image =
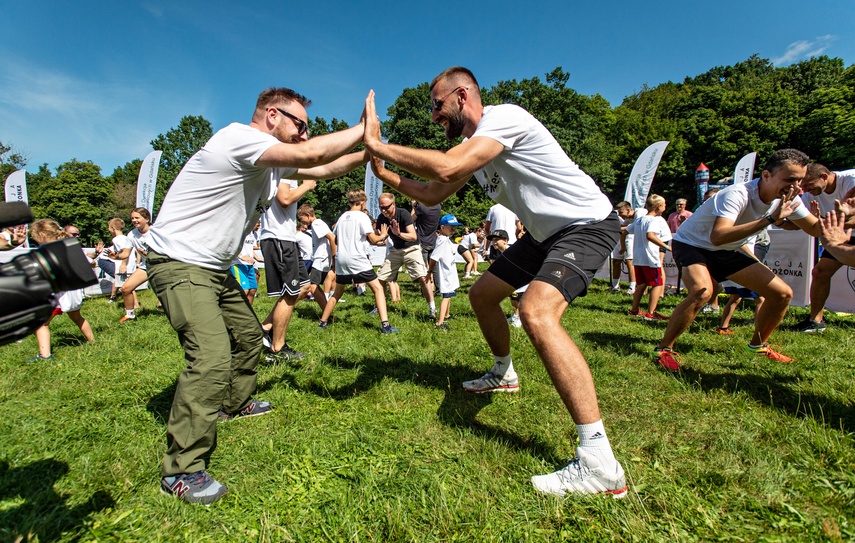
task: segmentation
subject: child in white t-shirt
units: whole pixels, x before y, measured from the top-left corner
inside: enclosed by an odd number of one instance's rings
[[[637,287],[633,297],[632,307],[629,314],[649,321],[656,320],[668,321],[668,317],[659,314],[656,309],[664,290],[664,281],[662,271],[662,262],[660,256],[660,249],[670,250],[666,242],[671,239],[670,229],[662,214],[666,208],[666,203],[664,198],[656,194],[649,196],[645,204],[646,215],[636,218],[621,235],[635,234],[633,245],[634,266],[637,283]],[[649,285],[650,289],[647,312],[639,310],[641,299]]]
[[[455,227],[462,225],[453,214],[446,214],[441,217],[439,225],[439,231],[434,249],[431,254],[428,269],[428,273],[433,275],[433,280],[442,297],[435,327],[439,329],[449,329],[445,321],[449,316],[451,298],[456,296],[456,290],[460,285],[456,263],[457,247],[451,240]]]
[[[29,363],[52,359],[50,340],[51,336],[48,326],[54,316],[64,313],[79,327],[87,343],[94,342],[94,336],[91,327],[86,319],[81,315],[80,310],[83,299],[83,289],[58,293],[59,305],[45,324],[36,330],[35,334],[38,344],[39,354],[25,361]],[[31,224],[30,235],[34,241],[40,244],[44,244],[60,240],[71,236],[65,230],[61,229],[58,223],[49,219],[41,219]]]

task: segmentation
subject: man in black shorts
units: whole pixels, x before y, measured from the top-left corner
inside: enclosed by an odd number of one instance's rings
[[[433,121],[443,126],[450,141],[463,135],[468,139],[446,151],[414,149],[382,142],[373,97],[366,101],[365,145],[374,158],[371,164],[379,178],[396,190],[427,205],[439,203],[463,187],[474,175],[489,197],[511,209],[526,227],[528,233],[509,248],[470,289],[469,299],[494,359],[494,367],[479,379],[463,383],[464,389],[471,392],[513,392],[519,389],[519,380],[513,368],[510,351],[510,330],[500,303],[519,287],[531,283],[520,305],[521,322],[544,364],[564,404],[576,424],[580,439],[576,457],[562,470],[532,478],[532,484],[540,492],[562,496],[566,494],[605,494],[623,498],[627,491],[623,469],[614,456],[601,419],[592,375],[582,353],[561,325],[561,317],[574,298],[584,295],[596,271],[603,265],[619,237],[619,222],[610,202],[591,178],[568,157],[550,132],[529,113],[515,105],[483,106],[477,81],[469,69],[454,66],[437,75],[430,87]],[[381,158],[430,182],[425,183],[400,176],[382,167]]]

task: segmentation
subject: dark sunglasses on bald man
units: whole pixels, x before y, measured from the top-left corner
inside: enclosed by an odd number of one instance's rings
[[[275,109],[285,116],[289,118],[294,122],[300,136],[308,133],[308,124],[298,117],[288,112],[277,107]]]

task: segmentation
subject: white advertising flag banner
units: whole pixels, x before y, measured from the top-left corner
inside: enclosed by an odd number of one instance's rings
[[[855,267],[842,266],[835,274],[832,278],[829,296],[825,304],[826,310],[850,313],[855,313]]]
[[[626,190],[624,199],[630,203],[633,209],[644,207],[653,179],[665,149],[670,142],[668,141],[661,141],[650,145],[640,154],[632,169]]]
[[[136,207],[141,207],[146,208],[153,216],[153,206],[160,158],[163,151],[153,151],[146,156],[141,166],[138,178],[136,203]]]
[[[364,190],[367,197],[366,208],[369,212],[369,216],[374,220],[378,217],[380,212],[378,199],[383,190],[383,182],[375,175],[369,161],[366,165],[365,187]]]
[[[744,156],[738,163],[735,170],[733,178],[733,183],[735,184],[748,182],[753,179],[753,173],[757,154],[755,151]]]
[[[26,172],[23,170],[17,170],[9,175],[5,182],[5,202],[22,202],[28,205],[28,198],[26,180]]]
[[[770,268],[772,272],[790,286],[793,292],[793,298],[790,305],[803,307],[811,305],[809,295],[811,275],[814,259],[815,239],[800,230],[792,231],[770,228],[768,232],[771,240],[769,250],[764,260],[765,265]]]

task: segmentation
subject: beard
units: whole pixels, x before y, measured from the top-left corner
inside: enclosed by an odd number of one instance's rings
[[[460,137],[465,126],[466,119],[461,110],[458,110],[458,112],[452,115],[447,116],[448,124],[445,132],[446,136],[449,141],[454,140]]]

